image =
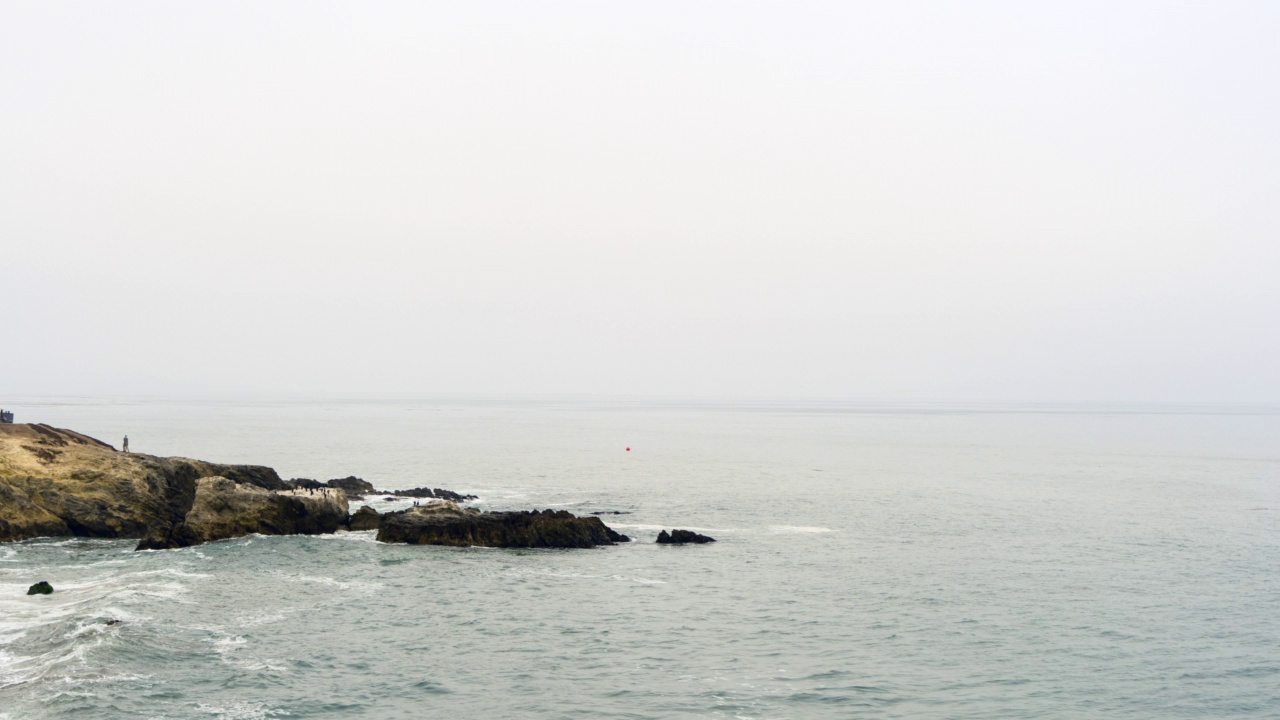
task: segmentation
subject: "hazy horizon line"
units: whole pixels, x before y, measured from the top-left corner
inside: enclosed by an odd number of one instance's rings
[[[1091,400],[1038,399],[1034,400],[1008,400],[973,398],[924,398],[880,396],[848,397],[640,394],[562,393],[422,392],[401,393],[345,392],[259,392],[190,393],[0,393],[0,408],[19,411],[23,405],[39,406],[63,404],[99,403],[116,404],[157,403],[199,404],[301,404],[324,403],[352,404],[397,402],[496,405],[580,404],[585,405],[626,404],[640,406],[681,407],[715,409],[843,409],[867,411],[903,411],[932,409],[957,411],[1010,412],[1061,412],[1101,410],[1139,414],[1184,413],[1193,410],[1233,414],[1280,414],[1280,401],[1095,399]]]

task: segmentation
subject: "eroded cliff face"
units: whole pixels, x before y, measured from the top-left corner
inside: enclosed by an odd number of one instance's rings
[[[95,537],[148,538],[140,547],[177,547],[249,533],[332,532],[345,521],[347,507],[342,493],[305,499],[291,492],[271,467],[218,464],[184,458],[121,453],[105,443],[79,433],[42,425],[0,424],[0,541],[63,535]]]
[[[247,483],[238,483],[226,477],[216,476],[197,479],[193,503],[181,522],[145,535],[137,549],[169,549],[255,533],[271,535],[332,533],[347,522],[348,504],[344,493],[310,494],[304,490],[272,491]]]

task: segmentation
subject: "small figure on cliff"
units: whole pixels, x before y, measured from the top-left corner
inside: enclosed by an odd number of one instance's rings
[[[125,453],[130,453],[128,436],[126,435],[123,440],[122,447],[122,451]]]

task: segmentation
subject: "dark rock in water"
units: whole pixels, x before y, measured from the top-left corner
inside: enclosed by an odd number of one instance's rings
[[[394,495],[401,497],[422,498],[435,498],[432,488],[422,487],[403,490],[396,490],[392,491]]]
[[[448,490],[439,488],[434,489],[425,487],[402,490],[393,491],[395,495],[402,497],[423,498],[432,498],[460,502],[477,499],[479,498],[475,495],[461,494]]]
[[[463,501],[478,499],[476,495],[462,494],[439,488],[434,488],[435,498],[457,502],[465,502]]]
[[[678,544],[693,543],[700,544],[704,543],[715,542],[714,538],[696,533],[688,530],[674,529],[669,535],[666,530],[661,531],[657,538],[656,542],[662,544]]]
[[[382,515],[369,506],[365,505],[351,515],[348,522],[348,526],[352,531],[375,530],[379,528]]]
[[[327,487],[325,484],[310,478],[295,478],[287,481],[288,485],[296,489],[317,489]]]
[[[40,581],[29,588],[26,595],[31,595],[42,594],[47,595],[53,593],[53,587],[46,581]]]
[[[362,479],[353,476],[349,476],[345,478],[335,479],[330,480],[325,484],[331,488],[338,488],[343,490],[347,493],[348,497],[361,496],[377,492],[372,484]]]
[[[381,500],[386,501],[394,501],[398,499],[397,497],[393,496],[386,496],[382,498],[381,499]]]
[[[618,515],[631,514],[631,511],[594,511],[589,514],[596,515]]]
[[[439,501],[382,516],[377,538],[380,542],[458,546],[545,548],[584,548],[630,541],[627,537],[610,529],[598,518],[579,518],[566,511],[481,512],[477,510],[462,508],[453,502]]]
[[[113,626],[122,623],[123,621],[116,619],[109,619],[105,624],[109,626]]]

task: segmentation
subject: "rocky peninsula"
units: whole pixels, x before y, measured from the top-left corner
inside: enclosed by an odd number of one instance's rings
[[[86,435],[41,424],[0,424],[0,542],[48,536],[138,538],[137,550],[178,548],[255,533],[271,535],[332,533],[341,530],[377,530],[379,541],[415,544],[504,547],[589,547],[627,541],[596,517],[578,518],[565,511],[483,512],[457,504],[473,497],[441,489],[418,488],[406,491],[375,491],[371,483],[352,477],[322,483],[304,479],[284,482],[272,468],[252,465],[227,465],[180,457],[163,457],[124,452]],[[380,514],[365,505],[352,516],[347,501],[372,492],[433,500],[405,510]]]

